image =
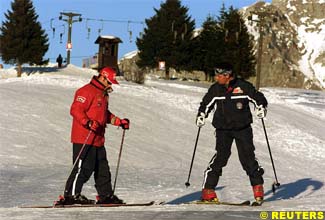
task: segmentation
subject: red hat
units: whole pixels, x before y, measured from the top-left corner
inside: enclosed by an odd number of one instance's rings
[[[100,71],[100,75],[104,76],[110,83],[115,84],[119,84],[116,79],[116,74],[115,70],[109,67],[105,67]]]

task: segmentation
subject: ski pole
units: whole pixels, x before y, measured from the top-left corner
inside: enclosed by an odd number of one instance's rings
[[[71,173],[74,168],[81,155],[83,151],[90,136],[92,132],[92,130],[90,130],[86,138],[82,147],[79,152],[77,157],[73,165],[73,166],[71,171]]]
[[[193,164],[196,151],[198,141],[201,128],[200,126],[198,129],[196,140],[194,149],[191,162],[190,168],[187,181],[185,182],[185,186],[188,187],[190,186],[190,182],[189,181],[192,169]]]
[[[113,194],[114,194],[116,186],[117,179],[119,168],[121,157],[123,145],[125,133],[125,128],[123,131],[121,143],[120,148],[118,159],[116,170],[115,174],[115,178],[113,188]]]
[[[73,170],[75,167],[80,157],[83,152],[87,142],[88,142],[88,140],[92,132],[92,130],[90,130],[84,142],[84,143],[81,148],[75,160],[71,170],[70,173],[69,177],[70,175],[71,177],[71,173],[73,172]]]
[[[272,155],[269,143],[267,134],[263,118],[261,118],[262,123],[264,131],[264,132],[266,139],[267,144],[269,152],[272,165],[275,177],[275,181],[272,185],[272,192],[275,193],[275,189],[276,185],[278,188],[280,185],[280,183],[278,181],[275,168]]]

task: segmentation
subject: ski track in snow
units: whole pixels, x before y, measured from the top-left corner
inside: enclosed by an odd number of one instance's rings
[[[24,205],[51,204],[63,190],[66,179],[71,168],[71,154],[70,133],[71,119],[69,112],[75,90],[87,83],[95,72],[78,68],[71,65],[67,68],[41,73],[26,74],[21,78],[12,78],[0,79],[0,129],[1,133],[0,144],[0,219],[86,219],[110,215],[117,218],[142,219],[163,219],[166,213],[168,219],[193,219],[197,212],[202,213],[198,218],[203,219],[216,215],[216,211],[246,211],[247,207],[172,205],[144,207],[125,207],[106,209],[58,210],[23,210],[16,207]],[[185,188],[184,183],[187,177],[197,131],[195,124],[196,110],[209,85],[200,84],[196,87],[194,83],[159,80],[151,78],[143,85],[134,84],[119,78],[121,85],[113,87],[114,91],[110,97],[110,110],[121,117],[128,117],[131,121],[131,129],[126,133],[117,185],[117,195],[128,202],[164,201],[174,203],[189,201],[199,198],[204,171],[214,152],[215,139],[210,116],[201,132],[190,181],[192,186]],[[270,103],[265,123],[277,173],[281,186],[274,196],[269,188],[275,180],[262,126],[258,119],[254,117],[253,127],[255,136],[256,154],[266,171],[265,182],[266,202],[263,207],[252,207],[248,210],[324,210],[324,182],[325,138],[323,134],[325,127],[325,92],[294,89],[272,88],[261,88]],[[253,198],[248,179],[240,165],[234,144],[231,157],[216,190],[219,197],[225,201],[241,201]],[[109,125],[106,135],[106,148],[113,178],[115,172],[122,130]],[[91,198],[96,197],[92,179],[84,185],[83,193]],[[243,213],[244,218],[249,214]]]

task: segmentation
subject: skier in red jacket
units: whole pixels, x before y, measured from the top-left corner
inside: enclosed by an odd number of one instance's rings
[[[87,182],[90,177],[94,173],[95,186],[98,193],[97,204],[123,203],[123,201],[113,194],[111,182],[111,175],[104,145],[105,137],[104,138],[106,124],[110,124],[121,127],[124,129],[129,129],[129,119],[120,119],[108,110],[109,98],[109,93],[113,92],[112,84],[118,84],[115,78],[117,73],[110,67],[106,67],[101,69],[98,76],[93,76],[90,82],[76,91],[73,102],[71,106],[70,113],[73,118],[71,136],[71,141],[73,144],[73,161],[75,165],[66,183],[64,197],[61,197],[57,203],[65,205],[70,204],[85,204],[94,203],[94,200],[90,200],[81,194],[83,184]],[[78,161],[74,161],[77,159],[80,152],[81,153]],[[80,151],[85,143],[83,151]]]

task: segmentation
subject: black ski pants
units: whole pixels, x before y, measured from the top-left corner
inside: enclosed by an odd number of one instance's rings
[[[240,130],[216,130],[216,154],[212,158],[204,174],[204,179],[203,188],[211,189],[215,189],[218,183],[219,178],[222,174],[222,168],[226,165],[231,154],[231,147],[234,139],[235,140],[238,152],[240,162],[243,168],[246,172],[249,177],[252,186],[253,186],[265,183],[262,176],[264,172],[263,168],[259,166],[258,162],[255,157],[255,148],[253,142],[253,135],[251,126],[250,126]]]
[[[106,154],[105,146],[100,147],[96,147],[91,145],[86,145],[80,157],[72,171],[66,183],[65,192],[65,196],[72,196],[80,194],[82,190],[83,184],[87,182],[93,173],[94,173],[95,186],[99,196],[104,198],[106,196],[112,194],[111,175],[109,166]],[[83,145],[81,144],[73,143],[73,163],[74,163]]]

